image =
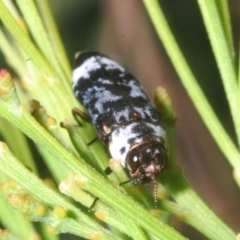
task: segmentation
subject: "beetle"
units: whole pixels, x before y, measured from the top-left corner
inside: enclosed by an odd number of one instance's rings
[[[130,181],[145,184],[154,181],[155,201],[157,203],[157,183],[156,178],[158,174],[164,170],[167,166],[168,159],[165,138],[166,133],[160,122],[160,117],[157,111],[151,104],[143,88],[134,76],[117,63],[105,55],[94,51],[87,51],[76,54],[75,59],[76,65],[73,71],[72,80],[72,86],[75,96],[88,112],[89,119],[95,127],[99,137],[105,144],[108,148],[112,158],[119,160],[122,166],[127,169],[130,176]],[[72,113],[79,115],[83,115],[76,109]]]

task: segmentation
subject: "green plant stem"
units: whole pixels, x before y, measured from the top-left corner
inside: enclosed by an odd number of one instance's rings
[[[22,77],[22,79],[24,75],[26,78],[27,69],[25,63],[24,63],[16,50],[16,48],[14,49],[13,45],[12,45],[4,34],[3,31],[2,32],[0,28],[0,46],[1,50],[4,55],[6,59],[6,60],[11,67],[14,68],[18,75]]]
[[[175,200],[178,205],[174,208],[180,213],[175,213],[181,220],[187,223],[192,226],[211,239],[231,239],[234,235],[233,231],[226,226],[203,202],[197,195],[189,185],[185,179],[183,174],[179,167],[176,165],[174,148],[175,146],[174,141],[175,129],[176,125],[174,123],[168,127],[167,132],[168,146],[170,150],[169,159],[169,170],[162,174],[161,181],[171,195]],[[156,90],[155,95],[155,102],[157,109],[162,106],[158,104],[162,98],[161,91],[160,92]],[[171,119],[174,119],[174,114],[171,108],[171,104],[166,105],[169,115],[167,116]],[[212,230],[217,228],[222,229],[216,233]]]
[[[215,0],[198,0],[199,5],[207,31],[214,54],[222,79],[229,105],[239,145],[240,147],[240,110],[240,99],[239,88],[237,84],[236,62],[235,60],[232,44],[229,46],[229,38],[226,34],[226,30],[224,28],[225,24],[221,21]]]
[[[10,106],[4,102],[0,100],[0,115],[18,127],[38,144],[46,149],[76,174],[87,177],[87,183],[84,188],[95,195],[114,208],[131,219],[135,221],[135,223],[150,232],[157,237],[161,239],[186,239],[170,227],[156,219],[139,205],[115,188],[109,182],[80,159],[77,159],[44,129],[21,107],[12,111]],[[45,193],[44,191],[38,190],[38,193],[44,196],[49,194]],[[24,182],[32,180],[26,179],[25,175],[20,176]],[[32,189],[28,189],[32,192],[36,192],[36,188]],[[23,173],[18,171],[18,175]]]
[[[237,74],[238,78],[238,86],[240,86],[240,40],[238,40],[238,66],[237,73],[238,75]]]
[[[124,220],[128,219],[127,224],[132,230],[131,236],[134,236],[139,239],[146,239],[145,235],[141,228],[152,234],[159,239],[185,239],[183,236],[151,215],[139,205],[111,185],[108,181],[86,164],[83,160],[78,158],[66,149],[31,117],[22,106],[17,106],[0,100],[0,115],[15,125],[36,142],[40,146],[47,150],[66,166],[76,174],[86,178],[86,182],[83,188],[95,195],[115,209]],[[222,150],[234,167],[238,166],[240,155],[238,151],[218,120],[197,83],[187,65],[176,44],[174,39],[169,30],[163,15],[156,0],[144,0],[145,3],[154,23],[157,27],[158,34],[162,37],[164,44],[169,46],[168,52],[186,88],[194,101],[197,108],[217,142],[219,146],[226,145]],[[191,189],[185,180],[182,174],[173,167],[168,172],[164,173],[163,178],[164,184],[175,199],[187,213],[183,217],[185,221],[196,228],[207,236],[212,239],[222,240],[233,239],[234,233],[228,228],[208,209]],[[66,210],[70,210],[76,215],[78,223],[72,219],[68,223],[72,226],[66,226],[66,230],[73,226],[72,232],[78,234],[80,230],[85,237],[92,233],[92,228],[103,231],[106,235],[106,239],[116,239],[114,236],[79,211],[76,207],[69,203],[59,195],[49,189],[35,176],[26,169],[12,156],[10,152],[3,147],[0,151],[1,159],[0,169],[14,179],[31,193],[36,196],[44,202],[52,206],[61,204]],[[3,21],[19,44],[33,61],[40,73],[48,76],[54,79],[58,74],[65,84],[67,70],[62,71],[63,66],[58,63],[59,57],[55,57],[56,52],[49,57],[48,50],[51,45],[46,35],[49,30],[45,31],[39,16],[35,14],[31,14],[32,9],[36,14],[36,10],[32,0],[28,0],[18,1],[20,7],[24,7],[23,11],[26,15],[27,21],[37,41],[42,38],[37,31],[41,29],[44,31],[45,39],[43,39],[43,45],[39,44],[48,60],[54,64],[48,62],[35,47],[25,33],[21,29],[8,11],[4,5],[2,0],[0,0],[0,14]],[[55,101],[60,101],[63,93],[67,93],[67,97],[66,101],[58,103],[67,113],[69,106],[75,101],[71,98],[70,87],[66,84],[67,92],[59,84],[54,86]],[[86,224],[92,227],[81,230],[78,224]],[[232,98],[235,93],[232,89],[234,85],[232,83],[226,86],[232,91]],[[236,116],[236,102],[232,106],[232,113]],[[37,26],[35,30],[32,23],[36,23]],[[100,151],[96,151],[96,155],[102,154]],[[214,232],[215,229],[220,229],[219,233]],[[159,29],[160,25],[163,33]],[[71,221],[74,221],[74,227]],[[54,99],[50,104],[54,103]]]
[[[69,95],[71,95],[71,91],[69,87],[69,78],[67,81],[67,77],[65,74],[59,61],[61,60],[57,58],[57,57],[56,53],[55,53],[48,35],[44,27],[43,23],[33,0],[17,0],[17,3],[21,11],[34,38],[38,46],[45,57],[54,69],[57,74],[58,77],[61,82]]]
[[[215,115],[212,109],[201,90],[187,64],[170,30],[160,6],[156,0],[144,0],[145,5],[156,30],[164,45],[168,54],[188,93],[208,128],[221,149],[234,167],[238,167],[239,157],[239,152]],[[174,197],[177,202],[188,209],[188,213],[184,216],[184,220],[206,235],[208,238],[219,240],[233,239],[235,235],[231,230],[214,215],[191,189],[185,180],[181,172],[174,167],[174,164],[170,164],[172,165],[169,171],[163,174],[163,181],[164,185]],[[223,141],[226,145],[227,149],[222,149]],[[218,234],[212,229],[221,229]],[[175,156],[171,156],[172,159]]]
[[[103,228],[92,220],[86,215],[80,212],[78,208],[69,203],[62,197],[54,191],[46,186],[46,185],[31,172],[20,163],[11,153],[7,147],[7,145],[0,141],[0,159],[1,163],[0,166],[0,170],[8,176],[16,181],[20,185],[25,188],[28,192],[32,194],[40,200],[50,206],[54,207],[59,205],[68,210],[74,212],[76,219],[74,224],[78,226],[78,232],[75,232],[75,234],[88,238],[92,234],[96,232],[100,231],[104,234],[106,239],[117,239],[108,232]]]
[[[51,84],[50,79],[55,85],[51,90],[55,95],[55,99],[58,99],[58,104],[64,109],[71,109],[68,104],[72,102],[72,106],[76,105],[76,100],[73,95],[69,84],[64,79],[62,80],[63,86],[59,81],[58,76],[51,64],[47,61],[34,45],[33,43],[23,30],[20,27],[9,11],[4,4],[2,0],[0,0],[0,13],[1,19],[16,41],[23,50],[28,57],[33,63],[36,68],[39,72],[40,76],[49,78],[49,89]],[[41,29],[36,28],[40,32]],[[62,96],[65,96],[64,101]],[[60,77],[64,75],[61,73]]]
[[[233,59],[234,62],[235,58],[235,52],[233,42],[232,32],[231,25],[231,20],[229,12],[229,2],[226,0],[218,0],[220,1],[215,1],[216,4],[219,12],[219,15],[221,19],[221,21],[226,38],[227,42],[228,47],[229,45],[230,51],[230,55]]]
[[[23,49],[28,56],[35,61],[35,65],[39,67],[45,74],[49,76],[53,76],[56,75],[53,70],[47,63],[45,59],[43,57],[30,40],[26,33],[21,29],[16,21],[12,16],[9,11],[4,4],[2,0],[0,2],[0,11],[1,19],[12,34],[16,41]]]
[[[121,214],[121,218],[124,222],[127,227],[128,230],[132,239],[143,240],[148,240],[147,236],[146,235],[142,229],[138,226],[136,225],[135,220],[131,219],[130,219],[126,216],[123,214]]]
[[[60,185],[59,188],[61,192],[72,198],[76,201],[81,203],[84,206],[88,208],[90,207],[94,200],[94,197],[80,188],[78,186],[75,181],[80,181],[81,183],[81,176],[79,180],[78,176],[75,176],[76,178],[68,180],[63,180]],[[94,206],[95,216],[106,223],[110,226],[112,227],[112,226],[119,230],[121,232],[127,234],[125,235],[130,235],[130,233],[125,223],[121,218],[117,212],[103,204],[101,201],[98,201],[96,205]]]
[[[71,110],[74,106],[78,106],[81,110],[82,108],[77,101],[72,92],[70,85],[65,81],[65,87],[61,83],[58,78],[56,72],[53,70],[52,63],[47,61],[38,50],[30,39],[27,35],[22,29],[17,22],[13,17],[4,4],[2,0],[0,0],[0,15],[2,21],[15,39],[19,46],[24,52],[27,59],[32,60],[28,62],[24,62],[29,66],[30,64],[30,70],[26,71],[25,70],[21,71],[21,76],[24,77],[27,75],[27,89],[31,96],[38,99],[48,109],[51,114],[57,121],[61,121],[65,118],[72,119]],[[84,140],[89,139],[94,133],[92,126],[87,129],[89,130],[84,129],[86,124],[83,123],[83,127],[79,131]],[[97,145],[95,143],[90,149],[97,149]],[[35,29],[35,31],[41,32],[40,29]],[[70,140],[69,139],[66,135],[66,140]],[[64,134],[63,130],[62,132],[63,136]]]
[[[0,218],[1,224],[8,229],[11,229],[11,232],[22,239],[30,239],[31,234],[34,232],[34,228],[33,224],[25,219],[24,218],[22,215],[14,210],[7,201],[8,200],[4,199],[1,195],[0,202],[0,207],[1,205],[0,212]],[[14,220],[14,221],[11,220],[15,219]],[[0,174],[1,176],[1,171]]]
[[[45,0],[37,0],[36,2],[38,5],[39,9],[41,13],[41,17],[43,20],[45,24],[47,32],[50,38],[50,40],[55,51],[55,53],[66,74],[67,80],[69,80],[70,82],[71,76],[71,69],[65,50],[58,32],[57,27],[53,18],[53,15],[50,8],[49,1]]]
[[[235,238],[235,233],[222,222],[202,201],[190,187],[184,178],[183,174],[177,170],[172,170],[174,171],[169,171],[163,174],[162,182],[171,194],[175,200],[180,206],[184,206],[185,210],[185,214],[179,215],[180,219],[184,221],[198,230],[210,239],[215,240],[231,240]],[[219,229],[215,232],[214,229]]]
[[[209,131],[218,145],[220,149],[226,157],[234,169],[238,169],[240,162],[240,155],[238,150],[218,119],[215,114],[213,110],[202,91],[197,82],[178,46],[174,37],[168,25],[160,6],[156,0],[144,0],[145,5],[150,17],[157,32],[162,41],[169,56],[177,72],[180,77],[182,83],[193,102],[203,121],[207,127]],[[238,183],[240,187],[240,179],[237,179],[237,183]]]
[[[29,146],[27,142],[26,136],[25,136],[17,129],[11,125],[4,119],[0,119],[0,132],[3,137],[4,137],[5,141],[9,143],[10,148],[15,155],[20,159],[21,159],[23,164],[27,166],[36,174],[38,174],[38,173],[34,160],[30,151]],[[14,142],[11,140],[14,139]]]

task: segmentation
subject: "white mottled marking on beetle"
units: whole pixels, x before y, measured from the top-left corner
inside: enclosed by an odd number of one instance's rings
[[[123,72],[125,72],[125,69],[119,65],[119,64],[112,60],[108,58],[104,57],[97,57],[97,58],[101,64],[105,64],[106,65],[105,68],[107,70],[118,69]]]
[[[134,122],[124,127],[126,128],[120,128],[113,131],[110,136],[109,147],[110,152],[112,157],[115,159],[119,159],[123,167],[125,167],[125,162],[127,153],[128,153],[131,146],[128,142],[129,139],[134,139],[133,143],[131,144],[133,145],[137,143],[141,143],[143,141],[142,137],[138,137],[139,133],[133,133],[133,128],[142,123],[138,123]],[[153,134],[160,143],[160,137],[161,137],[165,136],[165,132],[163,128],[150,123],[145,123],[148,127],[152,128],[154,132]],[[121,151],[122,147],[126,149],[126,151],[122,153]]]
[[[90,75],[92,71],[96,70],[101,68],[101,64],[96,60],[96,57],[92,57],[88,59],[87,59],[78,67],[74,69],[72,77],[73,87],[74,89],[77,84],[80,78],[84,78],[86,79],[90,78]]]
[[[75,96],[78,98],[80,95],[80,91],[78,90],[75,91]]]
[[[125,109],[119,112],[116,112],[115,118],[117,123],[118,122],[119,122],[121,117],[123,117],[127,120],[129,120],[130,113],[128,108]]]
[[[159,153],[159,150],[157,149],[155,149],[154,153],[155,155]]]
[[[146,168],[146,172],[153,172],[155,168],[154,164],[149,164]]]
[[[166,133],[165,131],[161,126],[152,124],[153,123],[146,123],[146,125],[153,129],[155,133],[153,134],[156,136],[160,138],[161,137],[165,137]]]
[[[145,115],[142,109],[142,108],[134,106],[134,111],[137,112],[143,119],[145,116]]]
[[[77,84],[80,78],[84,78],[86,79],[90,78],[90,76],[91,72],[101,68],[103,67],[107,70],[117,69],[123,72],[126,70],[114,61],[105,57],[99,56],[96,57],[90,57],[90,58],[85,60],[80,66],[74,69],[72,77],[73,87],[74,89]]]
[[[124,128],[120,128],[115,130],[111,133],[109,144],[109,148],[111,155],[114,159],[116,159],[120,160],[122,166],[125,167],[125,162],[127,153],[128,153],[131,146],[130,145],[128,142],[128,140],[132,138],[134,139],[134,143],[132,145],[137,144],[135,143],[140,143],[143,141],[142,137],[137,137],[138,135],[138,133],[133,133],[132,130],[138,123],[131,123]],[[123,148],[127,149],[122,154],[121,149]]]
[[[152,112],[151,110],[152,110],[151,106],[149,105],[148,105],[144,107],[144,112],[149,116],[151,116]]]
[[[95,104],[95,108],[101,113],[105,111],[107,110],[105,108],[104,110],[103,104],[107,102],[112,102],[122,99],[122,96],[117,96],[113,94],[109,91],[105,89],[104,94],[101,92],[99,92],[95,93],[95,97],[97,100]]]
[[[144,94],[142,90],[139,86],[140,85],[136,85],[136,82],[132,80],[128,82],[128,86],[132,88],[131,89],[130,96],[133,97],[141,97],[147,100],[148,100],[147,96]]]
[[[97,81],[103,84],[112,85],[113,85],[113,82],[108,79],[99,78]]]
[[[104,92],[105,88],[103,87],[92,86],[92,87],[88,89],[85,93],[86,94],[82,96],[83,100],[83,104],[86,105],[84,104],[89,104],[90,101],[94,98],[95,98],[95,93],[99,93],[102,92],[100,93]]]

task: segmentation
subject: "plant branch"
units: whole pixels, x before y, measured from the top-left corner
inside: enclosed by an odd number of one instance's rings
[[[168,25],[160,6],[156,0],[144,0],[145,5],[148,12],[159,37],[162,41],[169,56],[179,76],[182,83],[201,117],[220,149],[226,157],[229,162],[233,167],[236,171],[239,167],[240,161],[240,154],[237,148],[218,119],[197,82],[186,61]],[[240,187],[240,179],[237,179],[237,183],[238,183]]]

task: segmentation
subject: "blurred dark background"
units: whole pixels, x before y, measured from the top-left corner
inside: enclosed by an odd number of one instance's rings
[[[94,0],[83,0],[79,1],[73,0],[50,0],[57,24],[69,58],[72,63],[75,52],[83,50],[98,50],[110,56],[124,65],[136,76],[143,85],[152,100],[154,88],[160,85],[167,89],[172,101],[173,107],[178,119],[176,137],[176,145],[177,161],[182,168],[186,177],[195,190],[214,212],[236,232],[240,232],[240,192],[232,177],[232,170],[226,160],[208,132],[181,84],[163,48],[154,31],[141,1],[137,0],[123,0],[119,1],[109,0],[98,1]],[[187,0],[162,0],[160,1],[171,27],[186,58],[205,93],[219,118],[231,136],[235,139],[233,127],[221,81],[206,33],[198,6],[197,1]],[[240,12],[239,1],[229,1],[234,38],[237,43]],[[190,239],[206,239],[188,226],[174,221],[175,227]],[[4,58],[0,54],[0,60]]]

